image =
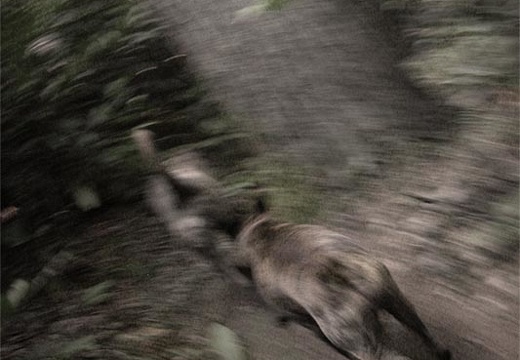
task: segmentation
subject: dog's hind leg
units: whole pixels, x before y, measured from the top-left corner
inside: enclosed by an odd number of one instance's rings
[[[357,256],[350,256],[344,261],[338,269],[344,269],[345,277],[351,279],[352,285],[359,292],[376,307],[386,311],[395,317],[398,321],[421,337],[430,348],[439,360],[449,360],[451,356],[449,351],[444,349],[435,341],[418,315],[412,304],[402,294],[387,268],[380,262]],[[362,277],[357,278],[351,275],[357,272],[353,270],[354,266],[361,270]]]
[[[350,359],[363,360],[377,360],[381,359],[382,351],[382,328],[378,318],[376,310],[370,302],[362,295],[354,291],[340,291],[328,293],[329,300],[321,306],[313,309],[308,309],[323,334],[332,345],[340,352],[345,355]]]
[[[435,341],[422,321],[419,317],[413,305],[406,299],[390,276],[388,275],[385,294],[382,296],[381,307],[397,319],[401,323],[421,337],[426,344],[434,351],[440,360],[447,360],[451,359],[451,354],[449,350],[444,349]]]

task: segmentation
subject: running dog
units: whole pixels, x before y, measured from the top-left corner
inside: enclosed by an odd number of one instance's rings
[[[382,328],[377,316],[380,310],[385,310],[420,337],[439,359],[451,359],[450,352],[439,346],[418,316],[413,306],[402,294],[386,267],[353,243],[348,237],[320,226],[282,223],[271,218],[265,208],[263,201],[259,199],[255,213],[244,222],[236,238],[235,267],[250,268],[253,281],[261,297],[282,314],[281,321],[292,319],[311,320],[327,340],[342,353],[351,359],[370,360],[380,359],[382,352],[381,342]]]

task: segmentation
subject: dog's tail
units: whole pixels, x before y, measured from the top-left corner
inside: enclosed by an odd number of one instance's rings
[[[186,167],[169,171],[161,162],[154,141],[154,134],[151,130],[137,129],[132,132],[132,136],[135,142],[143,160],[148,169],[151,174],[160,176],[164,178],[162,181],[166,180],[175,192],[181,203],[185,203],[187,200],[204,191],[205,183],[212,181],[211,184],[216,183],[212,178],[201,172],[195,173],[195,170]]]
[[[154,134],[149,130],[138,129],[132,132],[132,137],[137,146],[140,153],[143,159],[146,163],[146,165],[150,167],[152,171],[157,172],[162,171],[162,167],[160,164],[156,148],[154,142]]]

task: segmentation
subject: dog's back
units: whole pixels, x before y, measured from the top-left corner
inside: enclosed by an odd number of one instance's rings
[[[417,315],[413,307],[401,293],[386,267],[380,262],[372,258],[362,249],[345,236],[320,226],[279,223],[265,216],[250,222],[238,236],[238,245],[244,255],[249,259],[254,279],[260,293],[267,302],[286,313],[307,314],[311,316],[327,339],[341,351],[355,358],[366,359],[378,359],[381,351],[381,327],[377,316],[378,310],[386,310],[406,326],[418,334],[443,359],[449,358],[449,353],[440,350]]]

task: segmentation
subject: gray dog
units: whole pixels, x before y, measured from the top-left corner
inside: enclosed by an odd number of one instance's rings
[[[281,321],[296,318],[302,320],[311,320],[334,347],[351,359],[380,359],[382,355],[381,339],[382,329],[378,317],[378,310],[385,310],[423,339],[439,359],[451,359],[450,352],[441,348],[432,337],[408,300],[404,297],[385,266],[372,258],[364,250],[351,243],[347,237],[319,226],[281,223],[271,219],[266,211],[262,200],[258,200],[256,213],[245,220],[236,238],[237,255],[235,266],[249,268],[258,291],[266,302],[282,313]]]
[[[319,331],[340,351],[352,359],[373,360],[381,358],[381,327],[377,314],[382,308],[388,312],[423,339],[439,359],[450,359],[449,351],[441,349],[433,339],[411,305],[402,294],[384,265],[370,257],[360,248],[351,243],[347,237],[319,226],[280,223],[270,218],[262,200],[240,196],[232,197],[222,196],[216,181],[190,164],[184,164],[175,171],[169,172],[158,160],[153,143],[153,133],[140,129],[133,134],[141,152],[150,167],[151,175],[148,188],[150,205],[156,214],[161,217],[171,232],[213,258],[214,263],[234,281],[245,285],[246,280],[236,268],[250,268],[253,281],[264,300],[282,313],[281,320],[297,319],[318,327]],[[221,230],[222,236],[212,236],[212,230]],[[232,236],[237,240],[232,243]]]

